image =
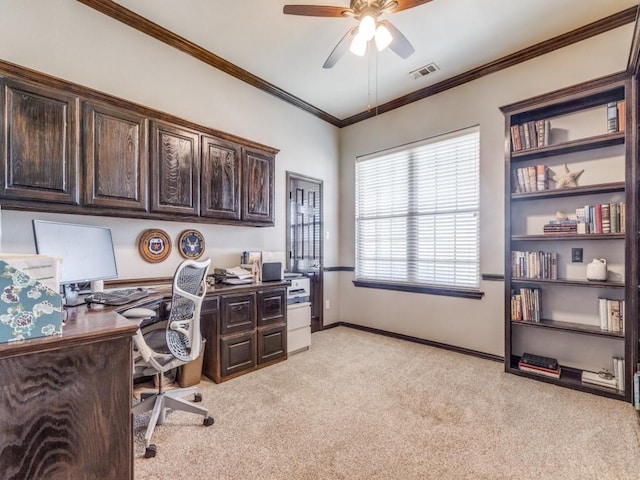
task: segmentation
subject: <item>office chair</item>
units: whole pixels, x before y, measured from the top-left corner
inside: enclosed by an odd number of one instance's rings
[[[158,392],[146,397],[132,409],[134,416],[152,410],[145,436],[145,457],[150,458],[156,455],[156,446],[150,442],[156,426],[165,423],[166,408],[199,414],[204,417],[203,425],[208,426],[214,424],[214,419],[208,415],[208,410],[184,399],[186,395],[194,394],[194,402],[200,402],[202,398],[195,387],[177,389],[168,391],[163,390],[163,373],[194,360],[201,354],[202,342],[200,323],[200,310],[206,291],[206,276],[209,269],[211,260],[207,259],[203,261],[185,260],[179,265],[174,276],[171,303],[168,319],[143,330],[139,329],[134,337],[134,368],[136,372],[147,376],[156,375],[158,382]],[[133,308],[121,314],[129,318],[136,317],[155,316],[156,312],[152,310],[143,311],[139,308]]]

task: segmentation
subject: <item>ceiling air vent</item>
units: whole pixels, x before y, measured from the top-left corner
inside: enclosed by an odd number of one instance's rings
[[[439,70],[439,67],[434,63],[430,63],[409,73],[414,80],[435,72]]]

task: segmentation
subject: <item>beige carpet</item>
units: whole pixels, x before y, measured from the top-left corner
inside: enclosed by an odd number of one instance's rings
[[[136,427],[135,480],[251,479],[581,479],[640,479],[640,429],[635,411],[629,404],[505,374],[499,363],[342,327],[313,334],[311,350],[291,356],[287,361],[218,385],[204,380],[200,385],[205,404],[217,421],[212,427],[204,427],[196,416],[180,412],[170,413],[167,423],[156,430],[157,456],[151,460],[142,458],[141,426]]]

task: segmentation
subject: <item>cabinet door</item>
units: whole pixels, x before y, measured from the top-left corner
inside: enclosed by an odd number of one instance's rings
[[[240,220],[240,200],[239,196],[240,176],[240,147],[235,144],[211,137],[203,136],[202,141],[202,169],[201,192],[201,208],[200,215],[206,217]]]
[[[249,149],[243,150],[243,197],[242,220],[248,222],[262,223],[266,225],[274,225],[273,209],[274,193],[274,170],[275,160],[273,155],[258,151]]]
[[[214,381],[219,381],[219,369],[217,332],[220,314],[219,305],[219,298],[206,298],[201,307],[200,323],[202,335],[206,341],[205,346],[203,364],[203,374]]]
[[[258,363],[260,364],[275,360],[286,356],[287,348],[287,338],[286,325],[280,325],[272,327],[267,327],[258,329]]]
[[[255,304],[256,298],[254,293],[249,294],[231,295],[222,296],[221,301],[221,310],[220,335],[249,330],[254,330],[256,325],[256,313]]]
[[[277,289],[262,291],[258,291],[258,326],[273,324],[286,321],[286,299],[285,288]]]
[[[79,200],[78,185],[79,119],[79,101],[77,97],[60,91],[0,78],[0,107],[3,113],[0,117],[0,150],[2,158],[2,185],[0,185],[0,196],[7,198],[78,205]]]
[[[158,212],[197,215],[199,211],[200,151],[198,133],[180,127],[157,122],[151,122],[151,211]]]
[[[147,169],[148,161],[147,138],[147,122],[145,118],[132,112],[94,104],[86,103],[84,108],[85,136],[84,148],[85,156],[85,205],[122,208],[134,210],[147,210]]]
[[[131,411],[132,386],[131,337],[107,340],[100,339],[78,345],[37,349],[32,353],[2,359],[0,382],[0,428],[2,457],[0,463],[3,478],[38,480],[90,478],[108,480],[133,479],[133,433]]]
[[[224,336],[220,338],[221,367],[221,376],[223,377],[255,367],[256,363],[256,349],[255,340],[256,336],[255,331],[251,331],[234,335]]]

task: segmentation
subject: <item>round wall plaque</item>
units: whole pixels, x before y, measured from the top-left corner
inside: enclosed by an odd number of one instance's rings
[[[139,251],[142,257],[147,261],[151,263],[158,263],[163,261],[168,257],[171,252],[171,241],[167,233],[162,230],[156,229],[149,229],[142,233],[139,240]]]
[[[205,248],[205,241],[203,236],[198,230],[189,229],[181,233],[178,242],[180,254],[184,257],[190,259],[198,259],[203,255]]]

